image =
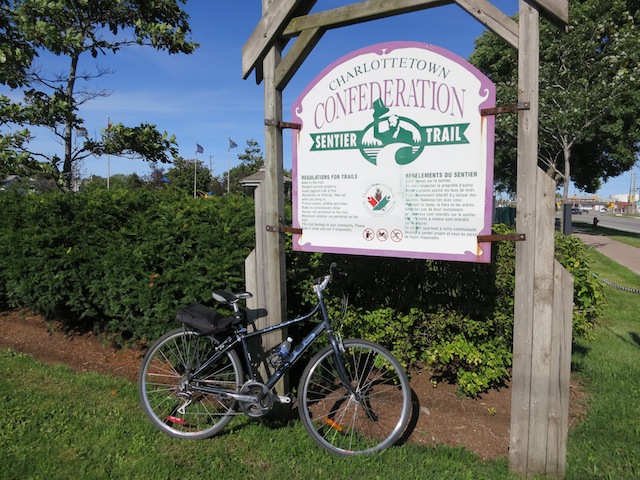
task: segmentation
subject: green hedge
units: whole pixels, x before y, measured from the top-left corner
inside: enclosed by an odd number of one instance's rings
[[[111,190],[88,194],[0,195],[0,201],[3,214],[0,220],[0,301],[9,307],[27,307],[48,317],[62,319],[69,327],[116,333],[123,339],[158,337],[174,321],[176,309],[187,303],[209,301],[212,288],[242,289],[244,284],[243,260],[254,245],[253,202],[239,196],[199,199],[142,190]]]
[[[62,320],[67,327],[110,333],[119,341],[154,339],[174,325],[175,311],[186,304],[197,302],[213,305],[210,295],[211,289],[244,289],[244,260],[254,245],[254,201],[240,196],[230,196],[198,199],[167,192],[112,190],[89,193],[32,195],[0,193],[0,307],[25,307],[51,318]],[[340,317],[342,291],[349,293],[349,308],[339,322],[345,335],[367,338],[389,347],[407,366],[428,365],[446,381],[456,381],[464,393],[473,395],[504,382],[509,376],[512,340],[515,244],[511,242],[493,244],[491,264],[481,264],[358,256],[324,255],[292,252],[287,242],[288,308],[293,313],[305,312],[312,300],[311,280],[323,274],[332,261],[337,261],[343,271],[329,288],[329,306],[334,318]],[[586,248],[579,239],[556,235],[556,257],[574,276],[574,337],[589,336],[603,300],[601,285],[590,273]],[[495,233],[512,233],[513,227],[495,225]]]

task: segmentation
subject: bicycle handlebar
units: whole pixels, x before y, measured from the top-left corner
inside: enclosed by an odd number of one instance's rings
[[[329,268],[329,273],[326,275],[315,280],[314,284],[315,282],[314,288],[318,293],[322,292],[328,285],[331,281],[333,276],[333,272],[337,267],[337,262],[332,262]]]

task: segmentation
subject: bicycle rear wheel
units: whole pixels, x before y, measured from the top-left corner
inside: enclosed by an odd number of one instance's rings
[[[192,331],[178,329],[164,335],[152,346],[144,357],[138,383],[139,399],[147,416],[155,426],[168,435],[179,438],[202,439],[215,435],[227,425],[235,413],[237,404],[234,400],[193,390],[193,386],[219,387],[239,391],[243,377],[243,370],[236,352],[230,351],[223,355],[197,378],[189,381],[188,375],[193,372],[215,353],[215,347],[218,342],[212,337],[202,336]]]
[[[410,419],[411,409],[410,386],[405,370],[389,351],[377,344],[359,339],[343,340],[344,350],[341,355],[350,383],[355,393],[351,394],[339,378],[334,351],[330,345],[321,350],[309,363],[302,375],[298,392],[299,414],[302,422],[312,439],[319,445],[332,453],[342,455],[368,454],[383,450],[394,444],[404,432]]]

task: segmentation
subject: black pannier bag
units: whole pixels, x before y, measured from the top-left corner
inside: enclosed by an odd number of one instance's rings
[[[189,326],[201,334],[208,335],[220,332],[224,330],[232,324],[234,320],[233,316],[225,316],[216,311],[209,308],[201,304],[194,304],[179,310],[176,316],[176,320]]]

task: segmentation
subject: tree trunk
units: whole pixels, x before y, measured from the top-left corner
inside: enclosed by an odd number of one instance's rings
[[[563,203],[567,203],[569,195],[570,170],[571,145],[565,143],[563,150],[564,158],[564,180],[563,199]]]
[[[71,63],[65,96],[65,99],[68,105],[66,115],[64,131],[64,148],[65,146],[63,169],[63,179],[64,185],[67,190],[71,190],[73,182],[72,167],[72,143],[73,125],[74,99],[73,95],[79,58],[79,54],[75,53],[71,55]]]

